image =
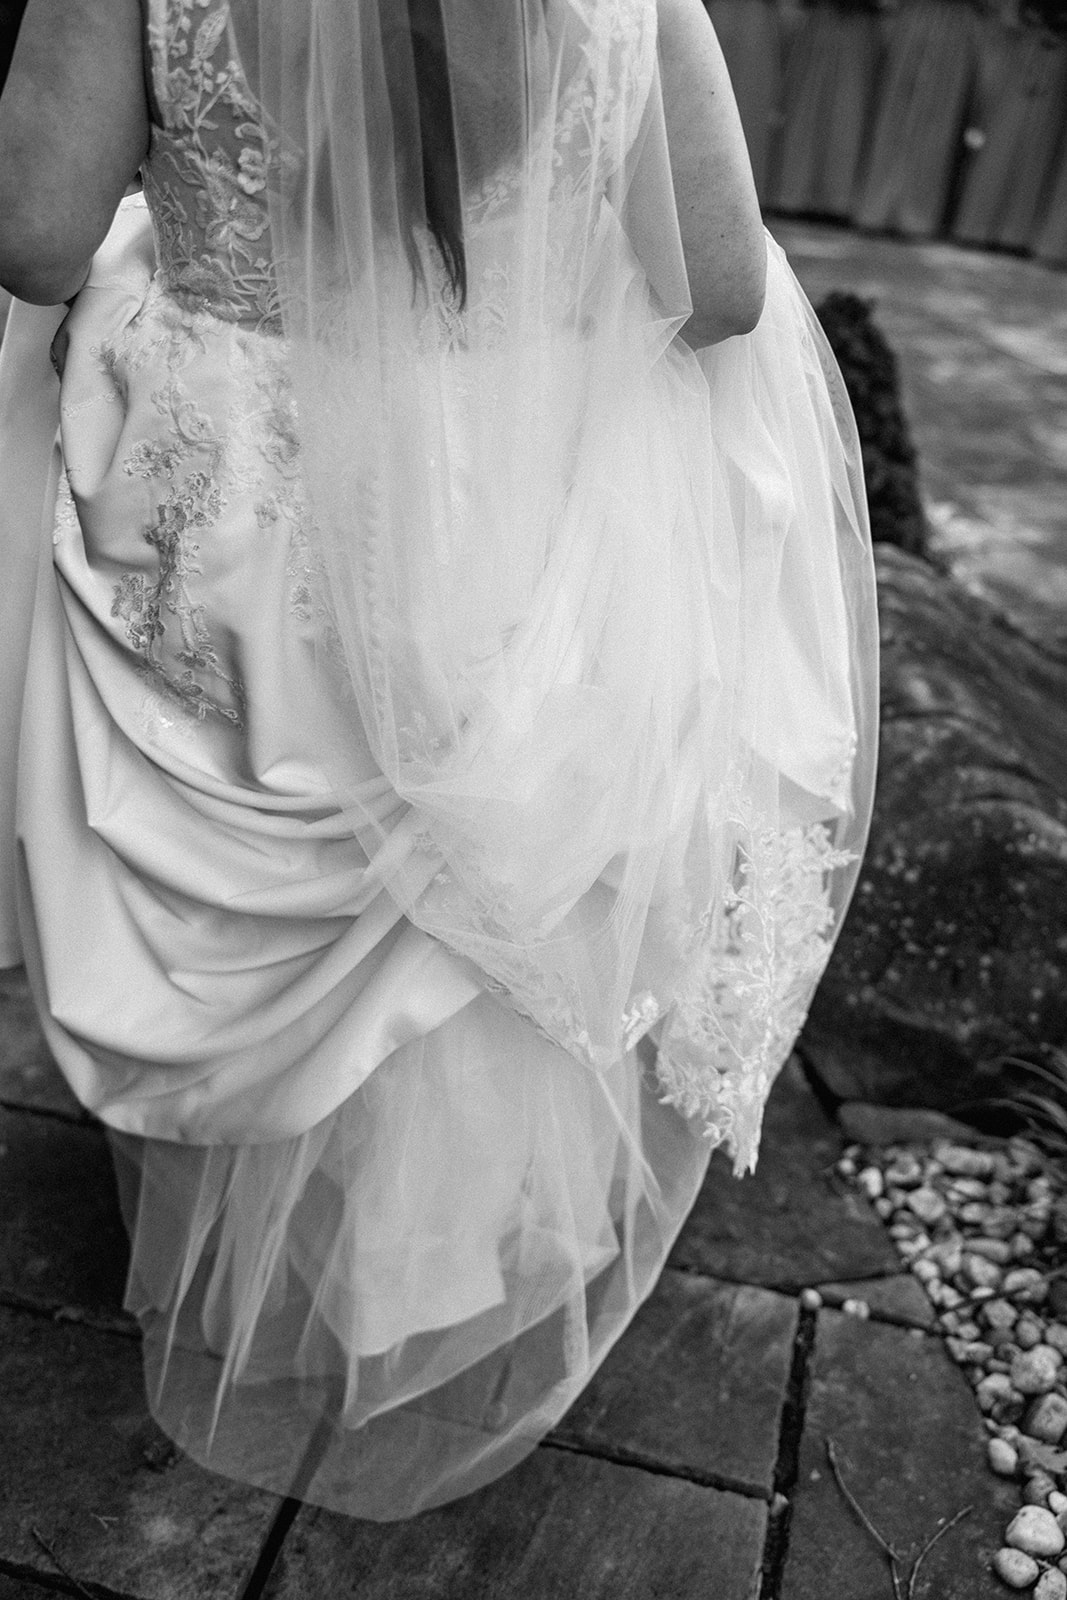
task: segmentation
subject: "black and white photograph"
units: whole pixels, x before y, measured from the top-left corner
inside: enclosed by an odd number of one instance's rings
[[[1067,0],[0,0],[0,1600],[999,1600],[1067,1600]]]

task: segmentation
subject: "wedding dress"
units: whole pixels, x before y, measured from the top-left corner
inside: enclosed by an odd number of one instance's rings
[[[110,1129],[132,1254],[127,1303],[141,1321],[151,1407],[178,1444],[213,1469],[365,1517],[400,1517],[479,1487],[520,1459],[557,1422],[651,1289],[719,1142],[752,1166],[764,1100],[802,1021],[850,896],[870,814],[876,705],[874,590],[856,437],[838,371],[784,258],[769,240],[768,306],[756,331],[695,355],[674,337],[688,310],[659,99],[653,0],[379,6],[371,0],[148,0],[147,42],[158,116],[139,194],[127,198],[64,325],[58,386],[45,357],[61,313],[15,306],[0,363],[4,550],[0,955],[25,961],[52,1051],[77,1095]],[[466,255],[464,291],[421,214],[411,44],[427,18],[450,77]]]

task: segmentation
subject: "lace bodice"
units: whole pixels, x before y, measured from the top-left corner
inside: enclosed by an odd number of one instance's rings
[[[280,330],[278,287],[272,259],[268,191],[281,180],[283,161],[300,165],[292,152],[283,158],[243,72],[235,46],[229,0],[148,0],[147,32],[154,93],[161,122],[153,124],[149,153],[142,170],[162,282],[185,306],[274,333]],[[590,187],[600,193],[624,159],[649,89],[654,61],[655,10],[651,0],[603,0],[590,11],[588,38],[574,43],[550,145],[542,153],[550,178],[554,217],[552,252],[564,294],[584,253],[573,227],[588,228]],[[493,227],[509,215],[525,174],[523,162],[508,162],[465,199],[468,248],[480,233],[490,241],[482,253],[472,247],[471,323],[492,326],[500,319],[500,273],[492,240]],[[605,59],[611,65],[607,115],[594,126],[589,120],[592,76]]]
[[[142,174],[156,238],[157,255],[162,280],[173,295],[192,309],[208,309],[226,319],[276,331],[279,325],[277,288],[271,259],[267,193],[268,179],[279,158],[233,51],[228,0],[148,0],[148,37],[154,93],[163,124],[153,126],[149,153]]]

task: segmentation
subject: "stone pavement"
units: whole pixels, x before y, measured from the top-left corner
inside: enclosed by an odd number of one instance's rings
[[[509,1477],[472,1497],[404,1524],[377,1526],[290,1504],[211,1476],[178,1456],[149,1421],[142,1396],[137,1335],[120,1308],[125,1249],[102,1133],[73,1104],[46,1055],[18,972],[0,975],[0,1600],[42,1600],[47,1591],[131,1600],[531,1600],[892,1600],[887,1564],[843,1497],[827,1463],[829,1439],[848,1485],[890,1542],[906,1554],[967,1504],[973,1512],[933,1548],[916,1587],[916,1600],[981,1600],[1003,1592],[987,1568],[1016,1495],[985,1468],[985,1431],[967,1385],[931,1328],[931,1310],[872,1209],[832,1172],[843,1141],[793,1061],[774,1090],[758,1174],[737,1183],[718,1159],[656,1291],[558,1431]],[[870,1302],[869,1321],[834,1308],[853,1297]],[[799,1296],[818,1286],[825,1308],[808,1310]]]
[[[1067,646],[1067,272],[1017,257],[937,242],[907,242],[794,219],[772,219],[770,224],[810,297],[816,301],[832,289],[848,289],[875,303],[875,317],[899,358],[904,399],[919,450],[922,486],[937,549],[964,583],[987,596],[1035,637]]]

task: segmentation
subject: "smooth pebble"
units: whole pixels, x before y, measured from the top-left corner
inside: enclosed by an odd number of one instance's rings
[[[996,1263],[982,1255],[970,1252],[964,1256],[962,1269],[970,1283],[976,1287],[987,1287],[996,1288],[1000,1286],[1003,1274],[1001,1268]]]
[[[998,1577],[1010,1587],[1019,1590],[1032,1587],[1040,1571],[1036,1560],[1018,1549],[1005,1547],[997,1551],[993,1559],[993,1567]]]
[[[882,1197],[885,1185],[882,1174],[878,1168],[872,1166],[859,1171],[856,1180],[858,1184],[872,1201]]]
[[[904,1188],[916,1186],[922,1183],[922,1167],[916,1156],[906,1152],[896,1158],[886,1170],[885,1179],[889,1185]]]
[[[962,1243],[958,1235],[935,1242],[926,1253],[926,1258],[936,1264],[944,1277],[953,1277],[960,1270],[963,1252]]]
[[[989,1178],[995,1173],[996,1165],[993,1153],[947,1143],[939,1143],[933,1150],[934,1158],[947,1173],[958,1177]]]
[[[1046,1505],[1050,1496],[1055,1490],[1055,1480],[1045,1471],[1040,1470],[1029,1472],[1022,1496],[1024,1503],[1031,1505]]]
[[[999,1476],[1010,1478],[1015,1476],[1018,1469],[1018,1454],[1013,1446],[1002,1438],[994,1437],[988,1441],[988,1461],[993,1472]]]
[[[1032,1556],[1048,1558],[1060,1555],[1067,1543],[1063,1530],[1052,1513],[1047,1508],[1036,1505],[1028,1505],[1019,1510],[1009,1524],[1005,1534],[1006,1543]]]
[[[1021,1351],[1012,1357],[1011,1366],[1012,1385],[1023,1395],[1038,1395],[1048,1393],[1054,1387],[1062,1365],[1060,1353],[1046,1344],[1038,1344],[1032,1348]]]
[[[1030,1437],[1053,1446],[1058,1445],[1067,1429],[1067,1399],[1056,1393],[1047,1393],[1035,1401],[1024,1423],[1024,1430]]]
[[[1001,1286],[1002,1293],[1009,1297],[1018,1297],[1030,1303],[1035,1303],[1044,1298],[1048,1291],[1047,1279],[1038,1269],[1030,1267],[1019,1267],[1011,1270],[1004,1276]]]
[[[911,1210],[924,1224],[934,1224],[944,1217],[948,1208],[944,1197],[931,1187],[922,1186],[913,1190],[908,1196],[908,1204]]]
[[[991,1373],[981,1379],[976,1388],[976,1395],[979,1405],[983,1411],[989,1410],[999,1400],[1007,1398],[1011,1392],[1010,1376],[1002,1373]]]
[[[986,1302],[979,1313],[982,1319],[990,1329],[1007,1329],[1013,1326],[1017,1318],[1016,1309],[1003,1299],[996,1298]]]
[[[1034,1600],[1067,1600],[1067,1578],[1062,1571],[1057,1568],[1049,1568],[1039,1577],[1034,1592]]]
[[[977,1238],[968,1241],[968,1248],[969,1252],[983,1257],[999,1265],[1006,1265],[1012,1258],[1012,1246],[1007,1240]]]

